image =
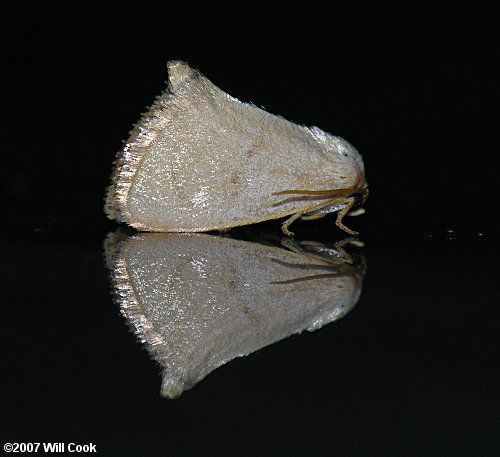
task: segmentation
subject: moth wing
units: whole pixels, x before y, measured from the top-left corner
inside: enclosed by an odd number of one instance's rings
[[[108,213],[137,228],[156,231],[202,231],[248,224],[289,215],[302,210],[310,203],[290,198],[281,204],[275,193],[289,189],[311,188],[317,190],[346,187],[353,178],[345,159],[339,154],[329,154],[324,145],[309,129],[268,113],[250,104],[240,102],[219,89],[206,78],[182,62],[169,62],[169,90],[159,97],[135,128],[118,161],[114,179],[115,183],[108,195]]]

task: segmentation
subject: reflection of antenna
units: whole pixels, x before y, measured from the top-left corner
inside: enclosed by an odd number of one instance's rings
[[[284,238],[282,241],[282,245],[294,252],[313,258],[327,262],[329,264],[335,265],[344,263],[353,264],[353,259],[349,253],[345,251],[346,246],[351,245],[359,248],[364,247],[364,243],[353,237],[349,237],[335,242],[333,247],[329,247],[322,243],[314,241],[294,241],[289,238]]]
[[[352,256],[346,252],[345,247],[350,244],[359,248],[364,244],[354,237],[350,237],[336,242],[333,247],[329,247],[322,243],[311,241],[294,241],[289,238],[282,239],[282,245],[290,250],[303,256],[309,260],[317,261],[321,261],[323,264],[315,264],[317,268],[332,270],[330,273],[317,274],[308,276],[303,276],[286,280],[275,281],[270,284],[288,284],[302,281],[331,278],[336,278],[351,274],[353,274],[354,269],[350,266],[354,263]],[[297,263],[289,266],[294,268],[301,267]],[[347,264],[347,268],[342,266]]]

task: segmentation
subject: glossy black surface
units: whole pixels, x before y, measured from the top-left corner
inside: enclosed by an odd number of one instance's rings
[[[95,442],[99,455],[378,456],[494,456],[499,450],[498,304],[499,202],[497,143],[494,139],[493,104],[495,93],[492,13],[486,3],[461,10],[381,7],[337,6],[330,12],[312,9],[213,11],[214,4],[192,7],[165,6],[107,12],[98,10],[74,12],[63,8],[9,11],[7,94],[9,120],[5,127],[1,248],[3,365],[2,414],[6,421],[0,433],[3,442]],[[118,227],[102,215],[102,199],[116,149],[140,114],[164,88],[166,60],[185,59],[230,94],[300,123],[319,126],[352,142],[364,156],[370,190],[366,215],[346,220],[365,243],[367,270],[360,302],[346,317],[313,333],[298,335],[221,367],[175,401],[159,397],[160,371],[130,332],[111,297],[102,247],[106,235]],[[293,225],[297,238],[324,242],[343,238],[332,217]],[[230,231],[234,238],[281,237],[278,221]]]

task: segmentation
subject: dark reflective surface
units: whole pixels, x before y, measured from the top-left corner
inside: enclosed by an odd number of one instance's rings
[[[52,231],[15,233],[2,236],[4,295],[4,364],[5,398],[3,406],[9,420],[2,432],[11,439],[39,441],[75,440],[96,442],[105,455],[137,455],[147,448],[147,455],[162,455],[166,450],[174,455],[192,455],[207,446],[215,452],[268,455],[294,453],[306,456],[311,448],[339,453],[370,454],[370,449],[389,442],[396,455],[433,448],[439,454],[473,455],[478,449],[490,456],[495,438],[499,387],[495,376],[498,308],[494,300],[498,280],[492,256],[493,237],[465,237],[445,235],[430,240],[368,242],[363,251],[369,264],[359,304],[342,319],[315,332],[292,337],[219,368],[176,401],[159,397],[160,371],[125,325],[117,304],[113,303],[101,249],[103,235]],[[245,238],[270,238],[257,230],[235,231]],[[263,436],[273,436],[264,447]],[[271,236],[278,238],[279,228]]]

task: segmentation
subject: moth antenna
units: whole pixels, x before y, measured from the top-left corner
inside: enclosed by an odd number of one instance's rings
[[[273,195],[298,194],[296,195],[309,195],[313,196],[332,197],[349,195],[353,193],[356,193],[357,189],[353,188],[345,188],[341,189],[317,190],[319,191],[297,189],[291,190],[287,190],[273,193]]]
[[[344,274],[336,272],[331,272],[333,273],[329,273],[313,275],[295,278],[293,279],[278,281],[274,281],[269,284],[286,284],[317,279],[332,278],[340,277],[346,274],[344,272]]]

